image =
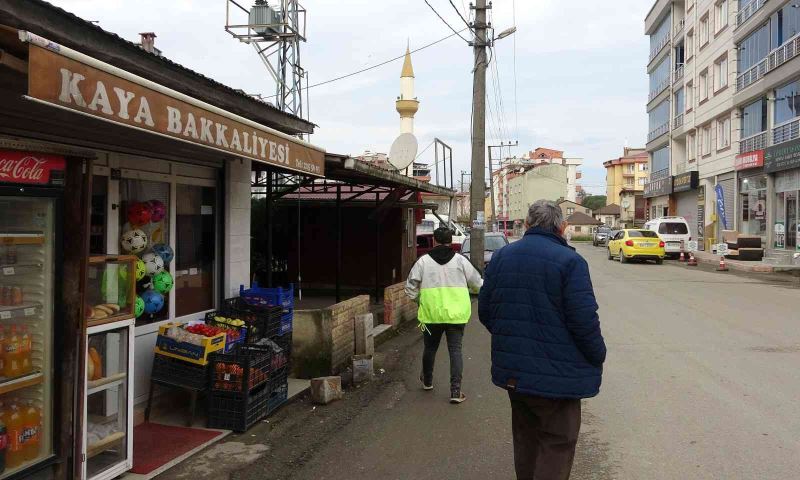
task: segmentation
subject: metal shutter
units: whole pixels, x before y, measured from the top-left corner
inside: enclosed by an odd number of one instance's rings
[[[697,197],[696,192],[689,192],[687,193],[680,193],[676,195],[677,199],[677,215],[685,218],[689,226],[689,230],[693,240],[698,238],[697,231]]]

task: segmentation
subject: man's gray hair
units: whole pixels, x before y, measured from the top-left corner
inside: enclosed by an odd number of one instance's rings
[[[563,213],[560,207],[554,202],[546,200],[538,200],[530,206],[527,214],[526,223],[529,228],[537,227],[549,232],[560,233],[563,221]]]

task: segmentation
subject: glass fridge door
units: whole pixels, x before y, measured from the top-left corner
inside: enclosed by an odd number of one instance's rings
[[[53,376],[53,338],[55,251],[54,246],[56,199],[43,197],[0,196],[0,479],[25,469],[53,455],[53,402],[55,380]]]

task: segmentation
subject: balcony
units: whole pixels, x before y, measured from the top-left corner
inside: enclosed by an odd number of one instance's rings
[[[657,97],[663,92],[670,86],[670,79],[666,77],[666,79],[659,83],[653,91],[651,91],[648,97],[648,103]]]
[[[757,11],[763,7],[767,2],[767,0],[755,0],[742,9],[737,13],[737,28],[741,26],[746,23],[749,19],[753,17]]]
[[[751,85],[762,78],[767,74],[773,71],[794,58],[800,55],[800,33],[785,42],[779,47],[773,50],[761,61],[737,77],[737,92]]]
[[[673,122],[673,129],[675,129],[679,128],[683,126],[684,120],[684,114],[682,113],[674,117]]]
[[[746,88],[761,79],[768,72],[767,68],[769,59],[765,58],[757,64],[738,76],[736,87],[737,92]]]
[[[775,145],[799,138],[800,136],[800,118],[796,118],[775,127],[772,132],[772,144]]]
[[[675,32],[673,36],[673,39],[677,40],[678,39],[683,35],[685,28],[685,19],[681,19],[676,25],[675,28]]]
[[[670,43],[670,37],[668,31],[667,34],[657,43],[655,47],[651,50],[649,58],[649,62],[652,62],[664,48],[664,47]]]
[[[757,134],[740,140],[739,143],[739,153],[745,153],[765,149],[768,145],[768,137],[767,132],[762,132]]]
[[[684,77],[684,64],[679,64],[675,69],[673,73],[673,85],[678,82],[682,80]]]
[[[670,123],[667,120],[667,122],[653,130],[648,134],[648,143],[661,136],[669,132]]]

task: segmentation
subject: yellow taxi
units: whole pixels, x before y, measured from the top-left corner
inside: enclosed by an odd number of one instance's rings
[[[626,263],[631,260],[653,260],[658,264],[662,264],[666,254],[665,249],[665,244],[659,237],[657,233],[649,230],[637,229],[625,229],[619,231],[608,240],[608,259],[611,260],[618,258],[621,263]]]

